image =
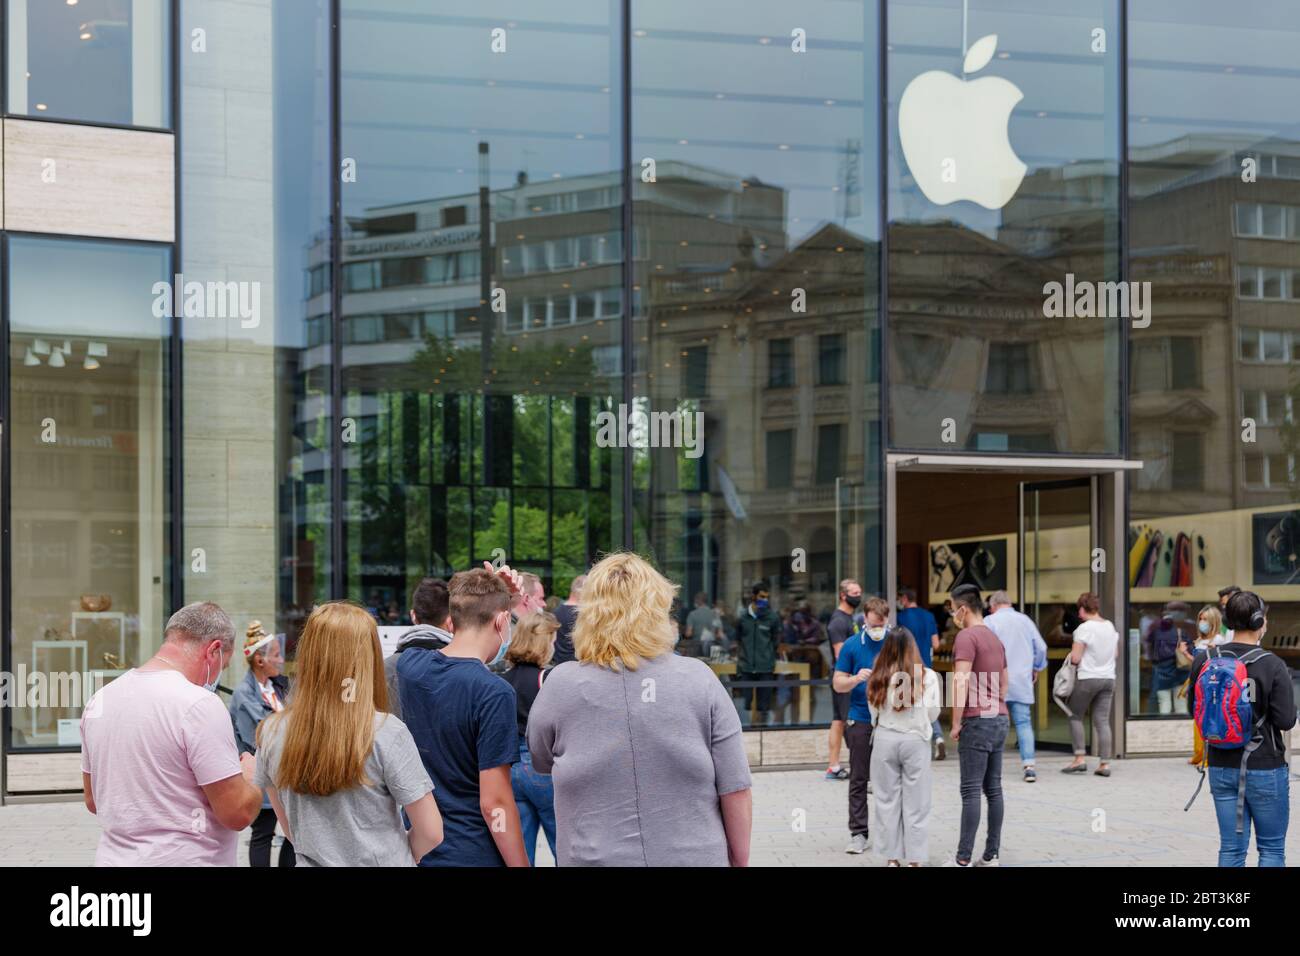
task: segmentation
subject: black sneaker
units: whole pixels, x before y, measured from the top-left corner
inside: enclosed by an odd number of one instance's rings
[[[1024,767],[1024,781],[1028,783],[1033,783],[1037,780],[1035,769],[1032,767]]]

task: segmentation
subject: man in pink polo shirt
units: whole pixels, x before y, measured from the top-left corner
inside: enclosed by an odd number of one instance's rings
[[[233,651],[234,629],[228,615],[214,603],[193,603],[176,612],[167,623],[163,644],[153,658],[102,688],[87,704],[81,722],[83,787],[86,807],[98,816],[102,832],[96,855],[96,866],[235,866],[239,832],[259,814],[262,792],[252,784],[256,758],[237,752],[227,710],[213,691]]]

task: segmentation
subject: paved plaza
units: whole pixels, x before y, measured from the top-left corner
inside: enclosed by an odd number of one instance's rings
[[[1013,752],[1008,752],[1005,767],[1006,818],[1002,844],[1002,864],[1020,866],[1213,866],[1217,859],[1217,829],[1207,784],[1189,813],[1182,809],[1195,788],[1197,773],[1180,758],[1118,760],[1110,778],[1062,775],[1057,771],[1069,761],[1065,755],[1039,756],[1039,783],[1022,783]],[[756,771],[752,866],[883,866],[871,850],[863,856],[846,855],[847,782],[824,780],[819,770]],[[19,866],[64,865],[91,866],[99,829],[79,801],[0,807],[0,864]],[[934,764],[930,863],[939,865],[955,847],[959,827],[958,763],[952,758]],[[1300,782],[1292,776],[1292,824],[1288,838],[1288,863],[1300,866]],[[544,840],[539,840],[538,865],[551,864]],[[239,857],[240,865],[247,865],[246,830]]]

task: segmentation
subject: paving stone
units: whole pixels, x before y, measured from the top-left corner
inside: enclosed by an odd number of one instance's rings
[[[1197,785],[1197,773],[1181,758],[1156,758],[1116,761],[1111,778],[1060,775],[1067,756],[1039,756],[1039,782],[1026,785],[1010,764],[1004,777],[1005,813],[1001,852],[1003,866],[1214,866],[1217,861],[1217,825],[1207,787],[1187,814],[1181,811]],[[827,781],[822,769],[755,772],[751,865],[759,866],[882,866],[873,849],[858,857],[844,853],[847,842],[847,781]],[[0,866],[92,865],[99,832],[95,818],[78,802],[12,805],[0,808]],[[955,850],[960,819],[959,768],[955,759],[932,763],[933,807],[930,830],[930,864],[938,865]],[[1300,864],[1300,826],[1291,826],[1286,849],[1293,865]],[[1292,820],[1300,820],[1300,778],[1292,775]],[[539,839],[538,865],[554,865],[543,837]],[[240,840],[239,864],[247,865],[247,830]],[[802,810],[803,830],[795,831],[795,809]],[[983,824],[975,846],[983,846]],[[1247,863],[1257,862],[1253,848]]]

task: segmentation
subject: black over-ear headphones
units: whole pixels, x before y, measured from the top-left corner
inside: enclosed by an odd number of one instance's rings
[[[1251,614],[1249,625],[1249,630],[1256,631],[1262,629],[1265,625],[1265,605],[1261,598],[1253,592],[1248,592],[1255,606],[1255,610]]]
[[[1263,628],[1265,623],[1266,606],[1261,598],[1253,592],[1243,591],[1233,594],[1229,599],[1229,605],[1239,598],[1248,599],[1252,606],[1248,622],[1244,628],[1237,622],[1241,619],[1233,615],[1234,620],[1228,622],[1234,630],[1241,629],[1252,631],[1257,631]]]

